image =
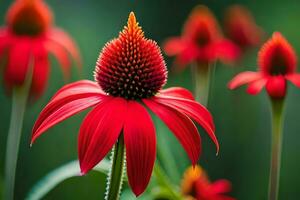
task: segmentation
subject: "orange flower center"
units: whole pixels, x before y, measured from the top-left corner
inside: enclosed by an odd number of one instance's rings
[[[144,37],[144,33],[138,24],[134,15],[134,13],[130,13],[127,25],[119,35],[119,37],[106,44],[99,56],[95,72],[95,78],[103,90],[110,95],[123,97],[127,99],[138,99],[151,97],[159,91],[166,82],[167,76],[166,66],[159,47],[155,42]]]
[[[7,15],[7,21],[8,25],[15,34],[20,35],[36,36],[46,31],[50,25],[52,21],[52,16],[51,12],[42,0],[17,0],[10,8]]]

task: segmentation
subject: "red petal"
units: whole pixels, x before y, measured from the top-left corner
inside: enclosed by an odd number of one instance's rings
[[[163,48],[166,54],[170,56],[172,56],[180,53],[186,48],[186,44],[185,43],[181,38],[177,37],[173,37],[169,39],[164,43]]]
[[[247,84],[254,81],[259,79],[261,78],[261,74],[257,72],[253,72],[248,71],[240,73],[233,78],[228,84],[229,89],[234,89],[242,85]]]
[[[32,48],[31,44],[29,40],[19,40],[14,44],[16,45],[11,46],[9,53],[8,60],[8,65],[4,73],[5,73],[5,81],[10,85],[22,85],[24,82],[28,71],[30,59],[31,50]]]
[[[126,119],[124,126],[124,136],[126,148],[126,153],[127,171],[129,183],[132,189],[136,196],[138,196],[143,193],[147,186],[149,182],[152,172],[155,160],[156,154],[156,142],[155,129],[152,121],[150,116],[147,111],[143,106],[138,103],[134,101],[128,101],[128,109]]]
[[[261,91],[266,84],[267,80],[268,79],[263,78],[258,80],[257,80],[253,82],[249,83],[247,90],[248,93],[252,95],[255,95],[259,93],[260,91],[261,93]]]
[[[187,153],[192,162],[193,165],[195,165],[199,159],[201,148],[201,140],[197,129],[195,125],[191,119],[184,114],[173,108],[165,105],[159,102],[157,98],[150,99],[143,99],[143,102],[162,120],[169,128],[175,135],[182,145]]]
[[[172,88],[165,89],[160,91],[161,96],[162,95],[166,95],[169,96],[178,97],[191,100],[195,100],[193,94],[188,90],[184,88],[178,87],[170,87]]]
[[[49,38],[62,46],[67,50],[76,62],[79,67],[81,66],[81,59],[80,54],[78,50],[78,48],[76,44],[71,37],[67,33],[60,29],[56,28],[54,30],[53,28],[50,34],[49,33]]]
[[[212,190],[216,193],[226,193],[231,191],[231,184],[228,180],[222,179],[221,180],[215,181],[215,182],[211,184]]]
[[[201,125],[208,134],[215,144],[217,149],[217,153],[219,150],[219,144],[214,132],[215,132],[215,127],[213,121],[213,119],[209,111],[203,106],[199,103],[195,101],[190,100],[171,96],[167,97],[162,95],[159,95],[155,101],[170,107],[177,110],[182,113],[183,113],[194,120]]]
[[[78,150],[81,172],[83,174],[87,173],[90,170],[104,158],[106,154],[110,151],[117,140],[122,130],[126,113],[127,107],[127,102],[122,98],[106,98],[89,113],[84,120],[81,126],[79,135],[78,140]]]
[[[9,46],[10,41],[10,37],[6,34],[6,31],[1,28],[0,29],[0,58],[1,60],[3,56],[5,52],[5,51]]]
[[[286,81],[284,77],[280,75],[278,76],[271,76],[269,77],[266,85],[266,89],[269,95],[274,98],[281,98],[285,96],[286,94]]]
[[[228,40],[223,40],[221,41],[216,43],[215,46],[216,55],[222,60],[226,62],[232,62],[236,61],[239,57],[240,55],[240,51],[239,47],[235,45],[235,44]]]
[[[49,66],[48,55],[46,51],[43,46],[39,44],[34,48],[33,53],[34,54],[33,59],[34,65],[33,70],[31,87],[31,91],[35,96],[35,98],[39,97],[43,92],[45,89],[46,85],[48,81],[49,71]]]
[[[183,66],[192,62],[196,60],[199,54],[199,49],[196,44],[190,42],[185,45],[186,46],[184,50],[180,53],[176,60],[176,62],[179,66]]]
[[[286,79],[292,82],[295,86],[300,87],[300,74],[288,74],[290,75],[286,75]]]
[[[70,75],[70,72],[71,62],[68,56],[68,54],[64,47],[57,43],[52,41],[49,41],[45,43],[45,46],[48,51],[54,55],[60,64],[62,68],[63,72],[64,75],[66,79],[69,79]]]
[[[80,95],[90,93],[90,94],[94,94],[105,95],[105,94],[101,89],[97,83],[89,80],[83,80],[68,84],[64,86],[59,90],[57,92],[52,98],[51,101],[64,98],[73,95]]]
[[[37,137],[41,136],[40,135],[51,127],[69,117],[89,107],[93,106],[97,104],[107,96],[103,95],[101,90],[99,89],[98,94],[92,86],[90,90],[85,84],[86,80],[82,85],[86,87],[81,87],[80,81],[68,85],[61,89],[52,99],[41,112],[33,128],[32,132],[32,136],[31,143],[33,143]]]

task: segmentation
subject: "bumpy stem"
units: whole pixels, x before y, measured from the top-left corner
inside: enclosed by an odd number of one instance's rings
[[[123,179],[125,166],[125,150],[123,133],[121,133],[117,142],[114,147],[112,154],[112,165],[108,176],[108,180],[107,184],[105,200],[116,200],[120,199],[120,194],[122,186]]]
[[[283,124],[283,120],[284,118],[283,113],[284,101],[283,99],[277,100],[279,99],[273,99],[271,100],[272,106],[272,136],[271,157],[270,175],[269,184],[269,200],[277,200],[278,198],[278,194],[279,182],[280,175],[281,153],[282,140]]]
[[[28,90],[25,85],[24,87],[16,88],[13,91],[12,107],[10,125],[8,133],[7,143],[6,150],[5,173],[5,179],[4,200],[13,200],[14,196],[15,176],[18,156],[19,146],[21,138],[21,134],[22,130],[23,122],[27,99]]]
[[[214,75],[215,70],[215,66],[213,63],[212,65],[208,64],[203,64],[195,63],[192,67],[192,74],[194,81],[194,93],[196,100],[202,104],[207,107],[208,105],[209,98],[210,94],[211,83]]]

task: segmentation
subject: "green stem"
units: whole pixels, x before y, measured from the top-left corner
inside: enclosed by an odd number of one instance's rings
[[[273,99],[271,100],[272,106],[272,136],[271,157],[270,175],[269,184],[269,200],[277,200],[278,198],[279,179],[280,175],[281,152],[282,143],[283,121],[284,117],[283,114],[284,100],[282,99]]]
[[[156,163],[154,167],[154,170],[155,176],[157,180],[158,184],[159,184],[168,191],[168,193],[173,200],[180,200],[182,199],[179,193],[177,192],[173,189],[174,187],[170,182],[167,177],[162,170],[158,163]]]
[[[121,133],[116,144],[115,144],[114,148],[112,152],[112,165],[109,173],[107,185],[105,200],[117,200],[120,198],[120,194],[122,186],[123,179],[125,166],[125,150],[123,133]]]
[[[157,153],[162,165],[164,168],[168,173],[167,173],[173,182],[177,182],[180,181],[180,176],[179,172],[178,167],[176,164],[174,156],[171,151],[170,146],[168,143],[168,141],[165,134],[157,134],[158,139],[157,140],[158,143],[157,148]],[[160,132],[164,132],[164,133],[168,131],[165,127],[163,129],[163,126],[158,126],[157,131]],[[155,123],[155,124],[159,124],[162,123],[155,118],[154,117]]]
[[[214,81],[212,79],[214,75],[215,67],[215,65],[205,64],[201,64],[197,63],[199,64],[194,64],[192,67],[192,74],[194,81],[194,93],[196,100],[202,104],[207,107],[210,93],[210,86],[211,88],[210,82]]]
[[[28,89],[25,86],[17,88],[14,88],[13,92],[12,107],[10,125],[8,133],[7,143],[6,150],[5,173],[4,194],[4,200],[13,200],[14,196],[15,177],[17,164],[18,154],[21,137],[22,128],[28,93]]]

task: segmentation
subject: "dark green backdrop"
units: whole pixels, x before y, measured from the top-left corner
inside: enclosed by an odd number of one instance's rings
[[[265,30],[268,36],[274,31],[281,31],[300,54],[300,2],[296,0],[276,1],[263,0],[257,1],[250,0],[236,1],[217,0],[197,1],[153,0],[143,1],[125,0],[121,1],[87,0],[48,0],[48,4],[52,7],[55,17],[57,26],[62,27],[72,35],[79,45],[83,59],[83,74],[79,75],[74,71],[71,81],[82,79],[93,79],[94,66],[100,50],[106,42],[116,36],[125,24],[130,11],[134,11],[148,38],[152,38],[161,44],[166,37],[179,34],[183,23],[192,8],[200,2],[210,7],[221,21],[224,8],[233,3],[241,3],[248,7],[254,14],[258,22]],[[234,69],[218,63],[211,101],[209,106],[214,117],[217,129],[217,133],[221,146],[220,154],[216,158],[214,145],[202,131],[204,147],[200,162],[208,172],[212,180],[220,178],[226,178],[232,181],[233,187],[232,196],[244,200],[258,200],[267,198],[270,139],[270,124],[269,103],[265,92],[255,97],[247,95],[242,89],[235,91],[229,91],[226,87],[227,82],[234,76]],[[18,163],[16,193],[16,199],[23,199],[27,192],[35,182],[49,171],[62,164],[77,158],[77,135],[84,113],[75,116],[52,129],[39,139],[33,147],[29,149],[29,142],[32,126],[39,112],[51,97],[64,83],[57,62],[52,58],[51,76],[48,89],[40,100],[27,108]],[[282,169],[280,185],[280,199],[287,200],[295,200],[300,196],[299,181],[300,158],[299,154],[300,136],[299,132],[300,128],[299,118],[300,108],[300,90],[290,85],[287,105],[282,158]],[[105,187],[105,176],[93,171],[84,177],[72,178],[62,183],[45,198],[47,199],[102,199]],[[4,94],[3,87],[0,87],[0,186],[3,181],[3,175],[6,135],[8,130],[10,114],[11,99]],[[177,164],[182,171],[187,167],[186,156],[174,138],[171,134],[159,131],[164,127],[158,127],[157,132],[166,136],[168,143],[174,147],[173,153],[176,158]],[[169,74],[168,86],[180,85],[192,90],[188,69],[182,74]],[[257,48],[248,55],[243,63],[244,69],[256,70],[256,56]],[[11,1],[0,0],[0,20],[4,24],[4,15]],[[166,58],[168,67],[172,67],[172,59]]]

